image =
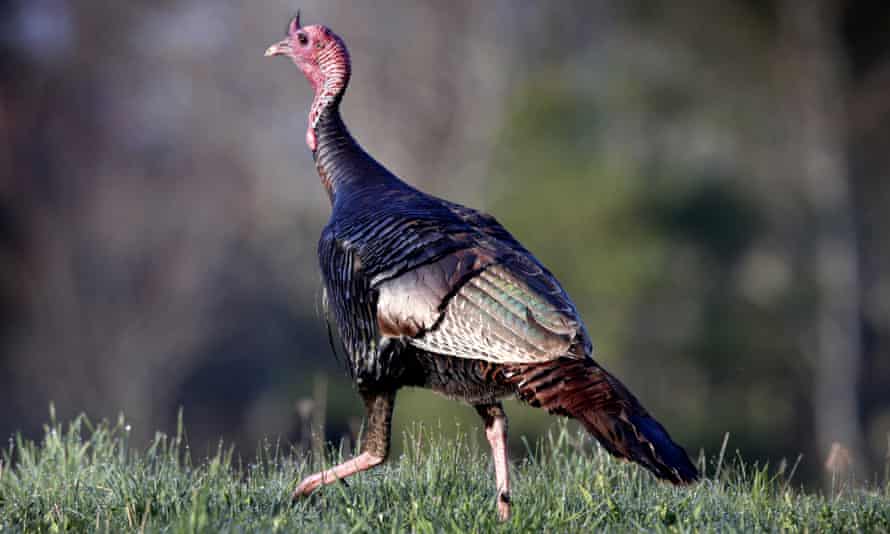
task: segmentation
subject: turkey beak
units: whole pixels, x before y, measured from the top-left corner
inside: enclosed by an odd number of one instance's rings
[[[279,42],[268,47],[263,55],[266,57],[282,55],[288,55],[291,51],[290,43],[286,39]]]

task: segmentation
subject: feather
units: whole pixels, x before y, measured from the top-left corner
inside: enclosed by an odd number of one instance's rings
[[[656,476],[675,484],[690,484],[699,478],[698,472],[683,448],[673,442],[666,430],[648,413],[631,393],[614,377],[590,359],[584,360],[559,359],[541,364],[505,366],[502,374],[508,382],[515,384],[520,398],[533,406],[542,407],[552,413],[571,417],[578,420],[611,455],[640,464]]]

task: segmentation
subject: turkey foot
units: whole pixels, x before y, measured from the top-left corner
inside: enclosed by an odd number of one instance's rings
[[[328,485],[357,473],[370,469],[383,463],[386,459],[390,447],[392,414],[395,398],[395,391],[361,391],[367,412],[367,432],[363,441],[362,453],[355,457],[332,468],[311,475],[302,480],[292,495],[293,501],[307,496],[323,485]]]
[[[505,411],[500,403],[475,405],[477,411],[484,420],[486,437],[491,447],[492,451],[496,482],[498,491],[497,496],[497,510],[500,520],[507,521],[510,517],[511,510],[509,472],[509,459],[506,445],[507,431],[507,419]]]
[[[385,458],[366,452],[356,457],[334,467],[330,469],[319,472],[304,478],[292,494],[292,500],[295,501],[307,496],[321,486],[328,485],[352,475],[356,473],[370,469],[382,463]]]

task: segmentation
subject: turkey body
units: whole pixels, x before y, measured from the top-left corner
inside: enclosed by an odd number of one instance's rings
[[[318,245],[326,297],[347,355],[347,366],[361,392],[395,391],[404,386],[424,387],[476,406],[494,404],[511,394],[553,413],[577,418],[611,454],[640,463],[661,478],[680,484],[696,480],[697,472],[681,449],[617,379],[592,360],[592,344],[577,309],[555,277],[492,216],[427,194],[403,182],[368,155],[347,132],[337,111],[328,111],[318,119],[316,164],[324,183],[333,183],[331,216]]]
[[[473,405],[483,420],[493,452],[501,519],[509,518],[510,492],[506,442],[507,420],[500,400],[510,395],[555,414],[576,418],[612,455],[638,463],[660,478],[679,485],[695,481],[699,475],[683,450],[620,382],[594,361],[591,340],[574,304],[551,272],[490,215],[427,194],[402,181],[364,151],[351,135],[340,117],[339,105],[349,79],[349,58],[342,40],[323,26],[300,27],[298,16],[289,26],[287,39],[267,49],[267,55],[289,55],[316,89],[306,139],[314,157],[316,169],[331,200],[332,212],[319,240],[318,253],[325,293],[325,306],[337,327],[346,357],[346,366],[367,408],[368,421],[360,456],[307,478],[295,489],[294,498],[303,497],[323,485],[383,463],[388,455],[395,395],[401,387],[423,387]]]
[[[498,364],[527,363],[564,357],[586,358],[590,356],[591,344],[572,302],[553,276],[493,218],[485,214],[431,196],[402,184],[392,184],[391,188],[365,191],[342,211],[335,209],[318,245],[328,307],[332,310],[349,358],[348,369],[359,385],[436,385],[436,373],[442,374],[454,369],[457,377],[470,377],[464,366],[465,359],[486,371],[478,378],[492,387]]]

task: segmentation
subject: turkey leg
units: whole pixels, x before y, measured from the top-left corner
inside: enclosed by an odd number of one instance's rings
[[[361,392],[366,406],[368,423],[367,432],[363,441],[361,454],[332,468],[316,473],[305,478],[297,487],[292,496],[293,501],[308,495],[321,486],[330,484],[359,472],[367,470],[381,464],[385,461],[389,451],[392,415],[395,397],[395,391],[382,393]]]
[[[497,496],[497,509],[500,519],[504,521],[508,520],[510,516],[510,503],[509,462],[506,443],[507,437],[507,418],[501,402],[496,403],[475,405],[477,411],[484,421],[486,435],[492,450],[496,481],[498,491]]]

